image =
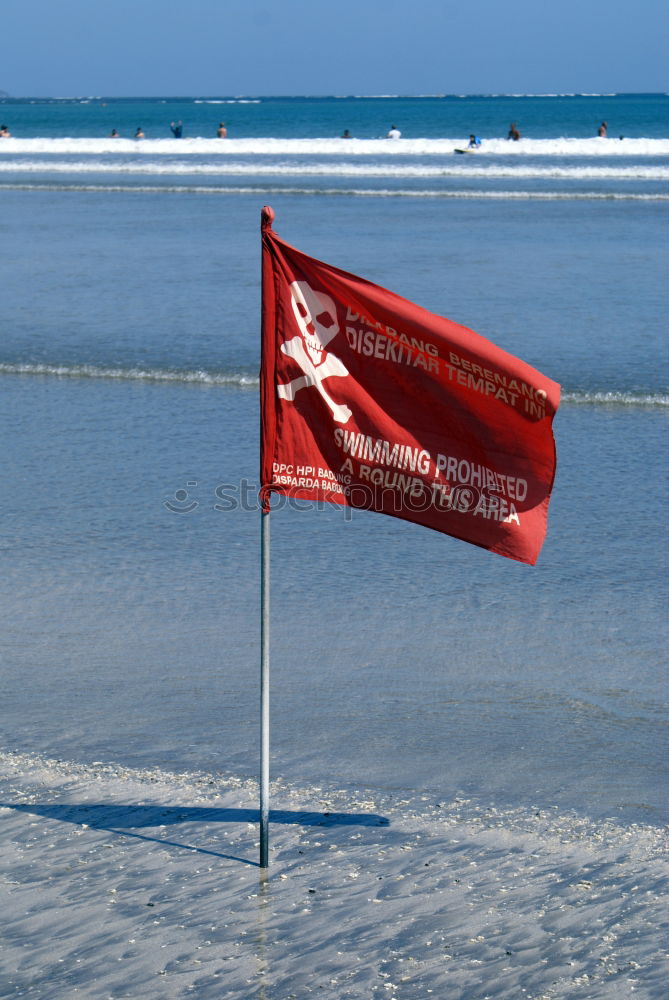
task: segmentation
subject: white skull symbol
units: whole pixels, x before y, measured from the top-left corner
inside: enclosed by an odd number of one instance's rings
[[[294,281],[290,286],[292,307],[309,355],[314,365],[322,363],[324,351],[327,345],[339,332],[336,310],[333,299],[327,294],[313,290],[308,283],[303,281]]]

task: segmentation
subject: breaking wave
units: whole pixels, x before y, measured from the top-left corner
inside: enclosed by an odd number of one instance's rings
[[[282,185],[242,186],[168,185],[133,185],[18,183],[0,183],[0,190],[31,191],[64,191],[94,193],[228,195],[253,195],[330,196],[433,199],[484,199],[493,200],[588,201],[592,200],[661,202],[669,201],[669,193],[535,191],[519,190],[442,190],[414,189],[290,187]]]
[[[12,363],[0,363],[0,375],[9,375],[81,379],[104,379],[111,380],[178,383],[209,386],[223,386],[243,389],[254,388],[259,385],[258,375],[251,371],[244,372],[201,369],[173,369],[134,367],[117,367],[87,364]],[[564,390],[561,397],[561,405],[579,405],[639,408],[669,408],[669,392],[634,390],[580,390],[574,391]]]
[[[451,158],[455,148],[461,148],[466,142],[464,135],[450,138],[389,140],[384,138],[366,139],[319,138],[313,139],[264,138],[224,139],[198,137],[177,139],[172,138],[135,140],[130,138],[81,138],[73,137],[9,139],[3,143],[3,157],[16,154],[47,155],[67,155],[132,154],[140,158],[149,155],[176,155],[183,157],[198,155],[225,157],[233,155],[274,156],[278,155],[367,156],[397,159],[405,157],[444,156]],[[474,157],[501,156],[516,160],[528,157],[633,157],[637,158],[669,156],[669,139],[633,138],[613,139],[564,137],[551,139],[523,139],[515,143],[504,139],[486,139]]]
[[[299,161],[263,162],[234,160],[225,162],[209,160],[192,162],[188,160],[105,160],[98,159],[69,161],[65,160],[0,160],[0,173],[98,174],[176,176],[202,175],[207,176],[321,176],[375,178],[411,178],[420,179],[443,178],[492,180],[496,179],[575,180],[669,181],[669,166],[608,164],[604,165],[542,165],[492,162],[484,165],[474,164],[470,158],[454,158],[448,163],[374,163]]]
[[[669,393],[655,392],[648,393],[641,390],[636,391],[601,391],[597,392],[585,391],[566,391],[562,393],[561,400],[562,404],[600,406],[617,407],[665,408],[669,406]]]
[[[11,363],[0,363],[0,375],[13,375],[81,379],[98,379],[155,382],[184,383],[218,386],[229,385],[244,388],[260,384],[257,375],[234,372],[221,372],[198,369],[187,370],[131,367],[127,368],[85,364]]]

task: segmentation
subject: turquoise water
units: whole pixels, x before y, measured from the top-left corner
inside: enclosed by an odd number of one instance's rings
[[[562,383],[564,400],[555,422],[559,464],[546,543],[537,567],[528,568],[395,519],[357,512],[280,510],[273,516],[273,774],[290,780],[444,797],[460,792],[500,806],[554,805],[593,816],[666,821],[667,697],[666,651],[667,235],[669,147],[665,96],[498,98],[403,100],[266,100],[222,106],[189,101],[2,102],[14,138],[0,144],[0,265],[4,279],[0,361],[3,638],[0,642],[4,748],[70,758],[256,775],[258,642],[257,381],[259,358],[259,213],[264,202],[273,204],[277,232],[306,252],[357,273],[475,329]],[[452,144],[473,128],[486,138],[481,154],[454,157]],[[105,139],[111,126],[128,135],[140,124],[149,138],[142,144]],[[624,128],[625,140],[592,138],[603,116],[613,135]],[[373,138],[394,122],[403,129],[399,144]],[[222,144],[208,137],[222,117],[233,136]],[[164,126],[182,117],[185,138],[172,141]],[[510,119],[522,128],[520,144],[503,138]],[[336,137],[344,126],[360,136],[352,146]]]
[[[0,99],[0,111],[15,137],[57,136],[104,137],[114,128],[129,139],[141,125],[148,139],[171,138],[170,121],[182,120],[185,136],[215,137],[218,121],[226,121],[230,138],[270,137],[319,138],[340,136],[345,128],[358,139],[383,138],[391,125],[396,123],[406,138],[468,136],[472,131],[484,138],[506,138],[510,122],[515,120],[524,138],[547,139],[564,136],[582,138],[596,136],[600,121],[607,120],[610,137],[665,138],[669,137],[669,97],[664,94],[605,94],[601,95],[497,96],[456,96],[408,98],[335,97],[331,98],[267,97],[132,98],[76,97],[59,99]]]

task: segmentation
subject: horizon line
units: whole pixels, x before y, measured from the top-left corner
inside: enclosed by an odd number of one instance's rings
[[[89,94],[85,93],[64,95],[34,94],[13,95],[5,91],[0,91],[0,100],[20,101],[27,100],[68,101],[141,100],[226,100],[230,101],[302,99],[311,100],[432,100],[478,98],[512,98],[517,99],[534,98],[611,98],[631,96],[636,97],[669,97],[669,93],[662,91],[604,91],[600,92],[582,91],[509,92],[495,91],[460,93],[333,94],[329,93],[317,94],[299,93],[267,94],[260,93],[230,94],[205,94],[201,93],[185,94]]]

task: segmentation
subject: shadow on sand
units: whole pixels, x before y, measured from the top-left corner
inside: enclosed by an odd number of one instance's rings
[[[259,810],[253,809],[235,808],[91,803],[87,804],[23,804],[0,802],[0,807],[107,832],[118,835],[158,843],[258,867],[257,862],[155,836],[133,832],[139,828],[162,828],[182,823],[259,823]],[[309,827],[358,826],[385,826],[389,824],[388,818],[372,813],[349,813],[270,810],[269,824],[291,824]]]

